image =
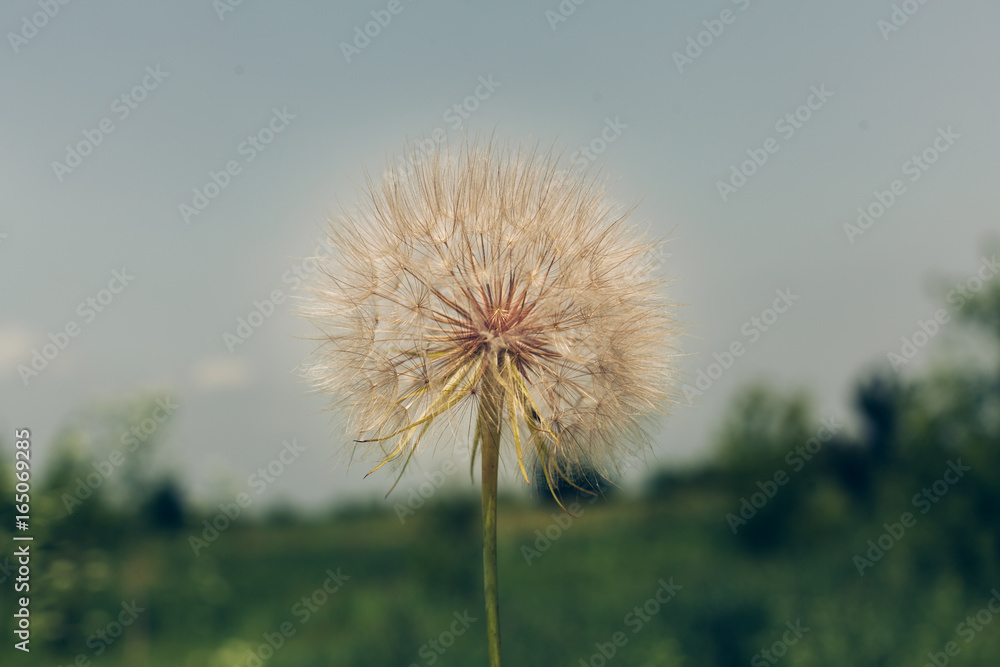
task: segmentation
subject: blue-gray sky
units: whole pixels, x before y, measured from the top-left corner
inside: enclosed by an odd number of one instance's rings
[[[702,456],[733,392],[750,381],[767,380],[812,391],[824,416],[849,413],[849,389],[861,370],[885,359],[940,306],[931,289],[934,276],[966,279],[980,269],[985,239],[999,227],[995,183],[1000,146],[999,5],[992,2],[763,2],[756,0],[697,2],[443,2],[412,0],[348,3],[288,2],[101,3],[12,0],[0,8],[2,103],[0,249],[0,427],[32,427],[41,468],[58,425],[89,404],[145,392],[174,395],[179,404],[162,447],[198,499],[224,498],[293,438],[306,449],[268,490],[261,503],[284,498],[313,505],[386,491],[391,478],[338,464],[337,426],[292,371],[309,350],[308,328],[286,301],[231,353],[224,336],[275,290],[291,295],[294,271],[313,250],[327,214],[354,200],[366,168],[376,175],[410,138],[486,133],[575,152],[590,144],[615,197],[639,203],[635,220],[671,240],[663,270],[687,327],[681,366],[694,379],[737,341],[745,353],[657,432],[652,465]],[[24,382],[18,370],[60,330],[80,328],[43,371]],[[800,297],[764,331],[751,322],[776,300],[779,289]],[[861,234],[844,230],[880,198],[891,205]],[[182,211],[213,178],[225,186],[195,215]],[[934,359],[936,339],[903,372]],[[747,164],[745,184],[731,172],[755,155],[759,165]],[[87,298],[109,300],[98,313]],[[66,149],[81,145],[79,163]]]

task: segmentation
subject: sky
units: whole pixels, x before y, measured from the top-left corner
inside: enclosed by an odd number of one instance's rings
[[[313,508],[383,496],[393,476],[346,464],[342,427],[294,370],[312,349],[309,324],[294,313],[299,273],[307,271],[329,217],[356,200],[368,172],[376,176],[414,140],[458,142],[467,134],[555,148],[574,162],[600,169],[614,198],[635,205],[634,222],[668,241],[661,271],[685,328],[678,365],[687,395],[653,436],[651,456],[626,473],[623,484],[640,484],[648,470],[704,460],[734,394],[754,381],[809,391],[820,415],[850,420],[852,387],[865,372],[888,363],[944,306],[948,320],[896,371],[907,375],[936,360],[953,318],[940,288],[994,276],[989,243],[1000,229],[995,189],[1000,149],[999,4],[990,1],[684,2],[379,0],[353,3],[229,1],[175,3],[8,1],[0,9],[0,128],[0,442],[11,443],[14,428],[32,429],[37,473],[43,474],[59,429],[86,411],[142,394],[172,401],[162,421],[160,460],[200,502],[224,502],[253,486],[252,474],[286,454],[280,471],[255,499],[260,507],[290,502]],[[422,456],[394,495],[398,502],[442,466],[441,457]],[[122,444],[95,443],[94,460]]]

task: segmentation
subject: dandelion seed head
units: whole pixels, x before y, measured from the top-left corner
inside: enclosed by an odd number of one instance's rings
[[[338,255],[327,260],[313,283],[305,315],[319,328],[318,346],[303,367],[316,389],[330,394],[345,411],[347,432],[378,461],[407,461],[415,450],[447,435],[473,441],[474,415],[488,377],[502,386],[501,437],[513,442],[523,471],[522,447],[545,465],[586,465],[605,471],[624,455],[644,446],[651,415],[664,411],[673,399],[676,322],[652,262],[658,243],[640,235],[629,221],[629,211],[610,199],[593,178],[560,171],[553,156],[489,143],[435,154],[408,170],[389,170],[378,184],[370,179],[362,203],[333,222],[329,234]]]

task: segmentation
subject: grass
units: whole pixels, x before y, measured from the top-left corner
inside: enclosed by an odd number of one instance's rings
[[[809,516],[817,502],[827,507],[836,491],[815,483],[784,530],[763,546],[733,535],[724,518],[739,498],[721,487],[688,485],[662,497],[584,503],[575,520],[554,507],[501,502],[499,528],[501,616],[506,660],[515,665],[600,665],[602,647],[620,665],[746,665],[762,650],[781,640],[789,621],[810,628],[781,658],[784,665],[914,665],[949,641],[961,641],[962,664],[988,664],[1000,650],[1000,634],[988,628],[966,644],[955,628],[984,605],[1000,579],[995,553],[998,541],[995,531],[971,529],[975,537],[942,545],[950,530],[969,533],[966,500],[957,489],[936,515],[928,514],[861,578],[851,559],[891,516],[876,510],[867,520],[842,511]],[[251,655],[268,656],[266,637],[291,626],[294,630],[263,664],[299,667],[326,665],[474,665],[487,663],[479,549],[479,508],[475,498],[454,498],[447,504],[428,504],[403,524],[390,511],[274,526],[242,519],[197,558],[187,545],[186,534],[133,536],[122,551],[96,551],[72,560],[70,583],[41,580],[35,637],[65,637],[62,643],[40,640],[21,665],[70,664],[78,653],[105,667],[141,664],[222,667],[256,664]],[[147,610],[99,657],[86,646],[89,634],[113,620],[109,613],[134,596]],[[667,604],[649,603],[665,580],[683,587]],[[320,594],[329,571],[351,577],[333,594]],[[100,560],[115,575],[99,583],[87,578]],[[465,611],[476,620],[460,634],[449,634]],[[894,494],[887,507],[906,496]]]

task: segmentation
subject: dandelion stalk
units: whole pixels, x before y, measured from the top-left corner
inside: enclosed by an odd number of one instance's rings
[[[504,390],[495,373],[488,373],[484,381],[482,401],[479,406],[478,427],[481,436],[483,543],[484,589],[490,667],[502,667],[499,620],[499,604],[497,558],[497,492],[502,415],[504,400]]]
[[[519,475],[529,481],[525,458],[533,458],[550,490],[582,465],[601,472],[645,442],[647,419],[673,397],[674,320],[654,275],[659,244],[643,240],[627,222],[629,213],[607,199],[594,181],[558,170],[551,156],[501,150],[491,142],[483,147],[464,147],[456,158],[444,152],[422,159],[411,171],[390,170],[378,184],[369,181],[365,201],[330,229],[337,255],[323,262],[312,283],[313,297],[305,314],[320,328],[319,346],[304,368],[318,390],[332,393],[347,411],[347,430],[358,447],[375,455],[375,470],[391,462],[398,464],[400,478],[417,450],[438,442],[465,442],[473,425],[470,473],[477,453],[482,457],[483,563],[490,667],[501,666],[496,535],[498,469],[505,450],[511,449]]]

